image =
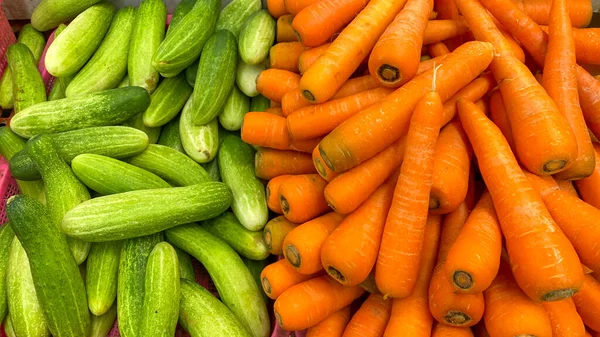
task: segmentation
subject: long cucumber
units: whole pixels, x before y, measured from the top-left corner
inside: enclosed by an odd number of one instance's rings
[[[161,131],[161,127],[149,127],[144,124],[143,119],[143,113],[139,113],[123,123],[124,126],[128,126],[142,131],[147,134],[150,144],[156,144],[160,136]]]
[[[55,0],[42,0],[35,8],[31,17],[31,23],[38,31],[46,31],[56,27],[60,24],[65,22],[73,18],[91,6],[101,1],[102,0],[63,0],[59,1]]]
[[[180,117],[179,114],[166,124],[162,126],[160,136],[157,144],[167,146],[176,150],[182,153],[185,151],[182,144],[180,135],[179,131]]]
[[[188,84],[184,73],[173,77],[167,78],[162,81],[151,96],[151,102],[149,107],[143,114],[143,124],[148,127],[159,127],[167,123],[177,115],[181,110],[192,93],[192,87]]]
[[[176,247],[175,249],[177,253],[180,272],[180,278],[185,279],[192,281],[195,281],[195,271],[190,255],[186,252]]]
[[[258,64],[266,60],[269,54],[269,51],[275,40],[276,30],[276,21],[265,8],[256,12],[249,17],[244,23],[241,29],[238,39],[238,44],[240,56],[243,61],[248,64]]]
[[[170,21],[168,29],[166,35],[168,36],[179,23],[194,7],[196,0],[181,0],[175,9]]]
[[[0,320],[4,320],[8,312],[7,297],[7,272],[9,257],[10,248],[14,237],[14,233],[10,225],[11,224],[5,224],[0,230]]]
[[[25,44],[19,43],[10,46],[6,54],[12,75],[14,107],[15,113],[18,113],[29,107],[37,104],[46,101],[46,88],[39,72],[33,54]]]
[[[243,226],[232,212],[225,212],[219,216],[212,219],[206,220],[201,224],[204,228],[227,243],[242,256],[248,258],[255,260],[262,260],[268,257],[270,253],[263,238],[262,232],[258,231],[250,231]]]
[[[244,23],[252,14],[261,9],[263,3],[259,0],[232,0],[220,13],[217,21],[216,30],[225,29],[230,31],[237,37],[241,28]]]

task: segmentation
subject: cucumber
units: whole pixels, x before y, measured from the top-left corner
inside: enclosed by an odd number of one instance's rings
[[[180,273],[180,278],[189,280],[193,282],[195,281],[195,271],[190,255],[186,252],[178,248],[175,248],[178,257],[178,261]]]
[[[210,161],[211,162],[201,164],[213,181],[217,181],[217,182],[221,181],[221,178],[218,163],[218,159],[216,158]]]
[[[127,64],[129,48],[129,43],[135,15],[135,9],[132,7],[124,7],[117,12],[104,38],[98,48],[89,61],[74,77],[66,89],[66,97],[74,97],[89,93],[116,88],[127,71]]]
[[[38,69],[32,53],[26,45],[21,43],[17,43],[8,47],[6,54],[12,75],[13,93],[13,107],[16,114],[33,105],[46,101],[46,88]]]
[[[205,183],[186,187],[180,187],[134,191],[95,198],[84,203],[67,213],[63,219],[62,229],[67,235],[88,241],[99,242],[131,238],[155,233],[181,224],[208,219],[219,215],[229,207],[231,202],[231,193],[225,184],[216,182]]]
[[[196,60],[196,61],[186,68],[186,78],[189,84],[193,87],[195,86],[196,77],[198,70],[199,64],[199,60]]]
[[[179,23],[194,7],[196,0],[181,0],[175,9],[170,21],[168,29],[166,35],[168,36]]]
[[[107,337],[107,336],[113,327],[117,317],[117,303],[115,302],[111,307],[105,314],[99,316],[91,315],[91,331],[89,337]]]
[[[26,24],[20,30],[17,42],[25,44],[31,51],[35,61],[36,67],[43,53],[46,44],[46,40],[44,36],[41,32],[37,30],[30,24]]]
[[[152,58],[164,38],[167,13],[167,10],[163,0],[143,0],[139,6],[137,11],[132,33],[129,47],[128,66],[128,73],[130,85],[142,87],[151,93],[156,89],[159,79],[159,72],[152,67]]]
[[[166,38],[163,41],[154,55],[152,64],[155,69],[161,73],[178,74],[195,61],[200,55],[205,44],[213,33],[215,28],[217,19],[221,4],[221,0],[197,0],[194,6],[174,27],[170,28]]]
[[[269,108],[270,108],[270,100],[260,94],[251,98],[250,110],[248,111],[259,112],[263,112]]]
[[[164,79],[151,96],[151,102],[149,107],[143,114],[143,122],[146,127],[159,127],[167,123],[179,113],[192,93],[192,87],[188,84],[184,73],[177,76]]]
[[[149,144],[153,144],[157,143],[160,136],[161,131],[161,127],[148,127],[144,125],[143,118],[143,112],[134,116],[128,120],[123,123],[124,126],[128,126],[142,131],[148,135]]]
[[[255,282],[252,276],[237,253],[223,241],[213,235],[197,224],[187,224],[166,230],[166,236],[169,242],[187,252],[197,259],[207,270],[216,287],[223,302],[234,314],[253,337],[269,337],[270,329],[269,317],[265,303],[262,299],[261,291]]]
[[[34,9],[31,18],[32,25],[39,31],[46,31],[56,27],[60,24],[65,22],[73,18],[91,6],[101,1],[99,0],[42,0]]]
[[[116,298],[117,292],[117,279],[119,262],[123,241],[112,241],[110,242],[94,243],[92,247],[86,263],[86,285],[88,304],[90,310],[93,315],[100,316],[104,314],[110,310]]]
[[[177,254],[174,248],[168,242],[161,242],[154,247],[148,258],[146,269],[144,302],[140,324],[140,336],[153,337],[174,336],[178,318],[180,299],[180,274]]]
[[[53,336],[57,337],[68,336],[78,337],[87,336],[90,330],[90,320],[84,282],[64,236],[56,230],[56,226],[43,205],[28,196],[17,195],[10,198],[7,203],[6,210],[7,216],[16,235],[22,244],[27,254],[38,300],[46,318],[48,327]]]
[[[7,337],[16,337],[16,335],[13,328],[11,319],[10,318],[10,314],[7,314],[3,324],[4,326],[4,331]]]
[[[180,116],[178,115],[162,127],[159,139],[158,144],[170,147],[180,152],[184,153],[184,151],[180,136],[179,131]]]
[[[245,114],[250,111],[250,99],[239,90],[236,85],[234,85],[219,116],[219,123],[227,130],[233,131],[240,130],[242,125],[243,119]]]
[[[55,78],[55,80],[52,86],[52,88],[48,96],[47,100],[50,101],[66,98],[66,90],[70,83],[73,78],[73,75],[69,76],[68,76],[57,78]]]
[[[254,97],[260,95],[256,87],[256,82],[258,77],[262,71],[267,69],[269,65],[268,59],[257,65],[249,65],[243,62],[239,61],[236,71],[236,83],[240,90],[246,95],[250,97]]]
[[[259,289],[262,289],[261,274],[263,269],[270,263],[268,259],[259,260],[255,260],[242,257],[244,263],[252,275]],[[262,294],[264,301],[268,304],[270,299],[263,290]]]
[[[50,219],[56,228],[60,228],[62,217],[71,209],[82,202],[90,199],[90,195],[87,189],[76,177],[71,169],[60,157],[57,152],[52,139],[46,135],[41,135],[29,141],[26,148],[42,177],[45,184],[45,192],[48,211]],[[87,256],[91,247],[90,243],[70,238],[67,241],[77,264],[83,263]],[[64,234],[56,230],[56,234],[64,238]]]
[[[102,41],[110,25],[115,12],[115,7],[111,4],[103,1],[90,7],[76,17],[53,42],[49,47],[46,53],[45,60],[45,65],[49,73],[56,77],[62,77],[72,75],[78,72],[86,63],[94,53]]]
[[[22,111],[11,119],[11,127],[14,132],[24,138],[29,138],[42,133],[53,133],[73,130],[96,126],[117,125],[142,112],[147,108],[150,102],[149,94],[140,87],[126,87],[125,88],[113,89],[72,98],[68,98],[37,104]]]
[[[193,113],[191,110],[191,103],[193,100],[193,94],[182,110],[179,126],[179,132],[182,145],[186,154],[198,163],[205,163],[210,161],[217,156],[219,145],[219,131],[217,118],[204,125],[196,125],[193,120]]]
[[[125,240],[121,253],[118,272],[117,301],[117,312],[119,327],[119,332],[122,337],[144,337],[139,335],[139,328],[144,298],[144,292],[146,268],[147,259],[154,246],[163,240],[163,233],[157,233],[148,236]]]
[[[126,74],[119,84],[118,84],[117,88],[121,88],[129,86],[129,78],[127,74]]]
[[[238,136],[228,135],[223,139],[218,156],[221,177],[224,183],[231,188],[233,194],[232,209],[237,218],[246,229],[253,231],[259,231],[265,226],[268,220],[268,210],[266,200],[266,194],[264,185],[254,174],[254,151],[251,145],[246,144]]]
[[[13,97],[12,78],[12,73],[10,69],[10,66],[6,66],[3,74],[0,80],[0,107],[3,109],[12,109],[14,105]]]
[[[6,279],[9,257],[9,253],[12,241],[14,237],[14,233],[12,229],[9,224],[5,224],[0,230],[0,321],[4,319],[7,315],[8,311],[7,298],[7,277]]]
[[[275,40],[276,30],[276,22],[267,10],[263,9],[258,11],[253,14],[246,20],[241,28],[238,39],[238,47],[241,59],[246,63],[254,65],[259,64],[267,59],[269,51]]]
[[[203,227],[212,234],[226,242],[228,244],[243,257],[255,260],[263,260],[269,256],[269,251],[266,245],[261,232],[252,232],[242,226],[242,225],[232,212],[225,212],[217,217],[212,219],[206,220],[202,223]]]
[[[7,282],[7,289],[8,305],[11,315],[11,325],[16,336],[48,336],[50,335],[44,315],[36,294],[36,290],[30,269],[30,264],[26,253],[18,239],[14,237],[11,241],[8,259],[6,284]]]
[[[216,26],[216,30],[225,29],[230,31],[237,37],[240,30],[245,21],[254,13],[262,8],[262,2],[259,0],[233,0],[220,12]]]
[[[200,58],[198,71],[195,83],[191,110],[192,110],[193,120],[196,125],[206,124],[215,118],[221,110],[234,84],[235,78],[235,72],[237,61],[237,49],[235,37],[231,32],[225,30],[221,30],[214,33],[206,43],[203,50]]]
[[[176,186],[188,186],[211,181],[210,177],[203,167],[184,154],[166,146],[150,144],[145,151],[135,156],[126,159],[127,162],[140,168],[146,170],[155,174]]]

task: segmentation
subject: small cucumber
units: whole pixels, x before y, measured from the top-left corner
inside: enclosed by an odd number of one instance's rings
[[[117,293],[117,279],[119,262],[123,241],[112,241],[110,242],[94,243],[86,262],[86,285],[88,304],[90,310],[93,315],[100,316],[109,311],[115,301]]]
[[[14,233],[10,225],[6,223],[0,230],[0,321],[4,319],[8,313],[7,298],[7,277],[6,279],[9,257],[9,253],[12,241],[14,237]]]
[[[206,220],[201,224],[204,228],[227,243],[242,256],[254,260],[261,260],[269,257],[269,252],[262,235],[260,231],[254,232],[250,231],[242,226],[242,225],[233,213],[229,212],[225,212],[219,216],[212,219]]]
[[[263,269],[270,263],[268,259],[259,260],[255,260],[242,257],[244,263],[252,275],[258,287],[262,289],[261,274]],[[269,298],[263,290],[262,294],[266,304],[270,303],[269,302]]]
[[[218,163],[218,159],[216,158],[210,161],[211,162],[201,164],[213,181],[221,182],[221,178]]]
[[[149,337],[153,337],[174,336],[178,318],[180,299],[180,274],[177,254],[174,248],[168,242],[161,242],[154,247],[148,258],[146,269],[144,302],[140,324],[140,336]]]
[[[238,49],[243,62],[254,65],[259,64],[267,59],[269,51],[275,40],[276,30],[276,22],[267,10],[263,9],[256,12],[247,19],[241,28],[238,39]]]
[[[217,118],[203,125],[196,125],[193,120],[193,113],[190,108],[193,100],[193,94],[182,110],[179,126],[179,132],[182,145],[187,155],[197,162],[204,163],[211,161],[217,154],[219,146],[219,131]]]
[[[10,69],[10,66],[6,66],[3,74],[0,80],[0,107],[3,109],[12,109],[14,105],[13,97],[12,78],[12,73]]]
[[[163,0],[143,0],[139,6],[137,11],[130,42],[128,60],[128,73],[130,85],[142,87],[151,93],[156,89],[159,79],[159,72],[152,67],[152,58],[164,38],[167,13],[167,10]]]
[[[238,62],[236,73],[236,84],[244,94],[250,97],[254,97],[260,95],[256,87],[256,82],[258,77],[262,71],[268,68],[269,64],[267,60],[265,61],[257,65],[249,65],[243,62]]]
[[[10,318],[10,314],[7,314],[3,324],[4,326],[4,331],[7,337],[16,337],[12,323],[11,319]]]
[[[233,212],[244,227],[252,231],[259,231],[265,226],[268,220],[268,210],[266,200],[265,186],[254,174],[254,151],[252,147],[242,141],[239,137],[232,135],[228,135],[223,139],[218,156],[221,177],[224,183],[231,188],[233,195],[232,208]]]
[[[143,113],[139,113],[123,123],[124,126],[128,126],[142,131],[147,134],[149,140],[149,144],[155,144],[158,140],[160,136],[161,131],[161,127],[149,127],[144,124],[143,119]]]
[[[44,36],[41,32],[37,30],[30,24],[25,24],[22,28],[19,34],[17,42],[25,44],[31,51],[35,61],[36,67],[43,53],[46,44],[46,40]]]
[[[126,74],[118,85],[117,88],[121,88],[129,86],[129,78],[127,74]]]
[[[186,68],[186,78],[189,84],[193,87],[195,86],[195,83],[199,65],[199,60],[196,60],[196,61]]]
[[[164,79],[151,96],[151,102],[149,107],[143,114],[143,124],[147,127],[153,128],[162,126],[167,123],[179,113],[192,93],[192,87],[188,84],[184,73],[177,76]]]
[[[207,123],[214,119],[220,112],[235,82],[235,72],[237,61],[237,49],[235,36],[230,32],[226,30],[221,30],[214,33],[206,43],[201,55],[194,90],[191,111],[192,109],[193,120],[196,125],[202,125]]]
[[[190,255],[186,252],[180,249],[175,247],[177,253],[180,272],[180,278],[185,279],[192,281],[195,281],[195,271]]]
[[[101,1],[99,0],[42,0],[35,8],[31,17],[31,23],[38,31],[46,31],[56,27],[60,24],[70,20],[91,6]]]
[[[250,109],[250,99],[239,90],[236,85],[234,85],[219,116],[219,123],[227,130],[233,131],[240,130],[241,128],[244,116]]]
[[[135,9],[132,7],[124,7],[117,12],[104,39],[94,54],[84,67],[77,73],[69,84],[66,90],[66,97],[74,97],[89,93],[115,88],[121,81],[127,70],[127,64],[129,48],[129,43],[135,15]]]
[[[158,144],[170,147],[180,152],[184,153],[184,151],[180,136],[179,131],[180,116],[178,115],[166,124],[162,126],[161,132],[159,137]]]
[[[110,25],[115,12],[115,7],[111,4],[103,1],[90,7],[76,17],[54,41],[47,50],[45,58],[45,65],[49,73],[56,77],[62,77],[72,75],[78,72],[86,63],[94,53],[102,41]]]
[[[250,110],[248,111],[259,112],[263,112],[269,108],[270,106],[270,100],[260,94],[256,96],[251,98]]]
[[[52,101],[60,99],[66,98],[66,90],[70,83],[73,77],[73,75],[69,76],[68,76],[57,78],[55,78],[55,80],[52,86],[52,88],[48,96],[48,101]]]
[[[173,30],[189,12],[193,9],[195,4],[196,4],[196,0],[181,0],[175,9],[170,21],[168,29],[166,35],[168,36]]]
[[[259,0],[233,0],[226,6],[222,10],[219,15],[216,26],[216,30],[225,29],[230,31],[237,37],[244,22],[254,13],[262,8],[262,2]]]
[[[6,55],[11,70],[12,76],[14,110],[16,114],[33,105],[46,101],[46,89],[42,78],[37,68],[33,55],[28,47],[20,42],[9,46]]]
[[[91,331],[89,337],[107,337],[109,333],[113,327],[117,317],[117,303],[115,302],[107,312],[100,316],[91,315]]]

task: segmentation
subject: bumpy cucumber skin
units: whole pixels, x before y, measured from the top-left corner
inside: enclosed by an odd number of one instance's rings
[[[242,26],[248,17],[249,17],[254,13],[262,8],[262,2],[259,0],[232,0],[220,13],[216,26],[216,30],[225,29],[230,31],[237,37]]]
[[[201,224],[204,228],[214,235],[220,238],[227,243],[242,256],[248,258],[255,260],[262,260],[268,257],[270,253],[263,238],[261,231],[250,231],[243,226],[232,212],[225,212],[219,216],[211,219],[206,220]]]
[[[176,76],[164,79],[151,96],[151,102],[149,107],[143,114],[143,124],[147,127],[152,128],[159,127],[167,123],[179,113],[192,93],[192,87],[188,84],[184,74],[180,74]]]
[[[245,114],[250,111],[250,99],[240,91],[236,84],[234,85],[224,105],[223,109],[219,115],[219,122],[226,130],[233,131],[241,130],[243,119]]]
[[[206,163],[212,160],[216,157],[219,147],[219,131],[217,118],[204,125],[195,125],[193,118],[193,112],[191,106],[193,99],[193,94],[182,110],[179,126],[179,131],[181,142],[186,154],[198,163]]]
[[[100,316],[91,315],[91,329],[89,337],[106,337],[112,328],[114,324],[117,317],[117,303],[115,302],[107,312]]]
[[[9,66],[7,66],[4,71],[3,75],[0,79],[0,106],[4,109],[12,109],[14,105],[13,97],[12,78],[12,73]]]
[[[161,128],[161,133],[157,144],[167,146],[176,150],[184,154],[184,149],[180,137],[179,130],[180,116],[178,115],[175,117]]]
[[[13,108],[16,114],[33,105],[46,101],[46,89],[43,81],[38,69],[32,53],[26,45],[21,43],[16,43],[9,47],[6,54],[12,75],[13,93]]]
[[[43,32],[56,27],[60,24],[73,18],[91,6],[101,1],[102,0],[42,0],[35,8],[32,14],[31,21],[32,25],[38,30]]]
[[[11,224],[5,224],[0,230],[0,321],[4,320],[8,312],[7,297],[7,279],[6,277],[10,250],[11,244],[15,235],[10,225]]]
[[[267,59],[269,51],[275,40],[276,30],[276,22],[267,10],[259,10],[250,16],[243,25],[240,32],[238,40],[238,48],[242,59],[245,63],[254,65],[259,64]]]
[[[195,5],[197,0],[181,0],[175,9],[170,21],[168,30],[166,34],[168,36],[173,30],[189,12],[193,9]]]
[[[34,57],[35,63],[37,65],[43,53],[46,43],[45,37],[41,32],[37,30],[30,24],[25,24],[27,25],[23,26],[19,34],[17,41],[26,45],[31,51]]]
[[[86,286],[89,309],[93,315],[98,316],[103,315],[109,311],[115,301],[117,293],[117,284],[118,268],[123,241],[110,241],[112,242],[96,243],[93,244],[86,263]]]
[[[10,314],[7,314],[7,315],[4,321],[4,331],[7,337],[16,337],[16,335],[13,328],[11,319],[10,318]]]
[[[268,68],[269,64],[267,60],[257,65],[250,65],[243,62],[239,62],[236,71],[236,83],[240,90],[246,95],[250,97],[255,97],[259,95],[259,93],[256,87],[256,82],[259,75],[262,71]]]

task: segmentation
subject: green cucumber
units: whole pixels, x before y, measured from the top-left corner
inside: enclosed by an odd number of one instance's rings
[[[180,152],[184,153],[184,151],[179,132],[180,115],[177,115],[170,121],[166,124],[162,126],[161,132],[159,137],[158,144],[170,147]]]
[[[233,0],[220,12],[216,26],[216,30],[225,29],[230,31],[237,37],[242,26],[247,19],[249,17],[254,13],[262,8],[262,2],[259,0]]]
[[[48,96],[48,101],[52,101],[60,99],[66,98],[66,90],[70,83],[73,78],[73,75],[69,76],[68,76],[56,78],[52,86],[52,88]]]
[[[10,70],[10,66],[6,66],[3,74],[0,80],[0,107],[3,109],[12,109],[14,105],[13,97],[12,78],[12,73]]]
[[[221,182],[221,178],[218,164],[218,160],[219,159],[215,158],[209,162],[201,164],[201,165],[206,171],[213,181]]]
[[[14,233],[12,229],[9,224],[5,224],[0,230],[0,320],[4,320],[8,312],[7,299],[7,277],[6,279],[9,257],[9,253],[12,241],[14,237]]]
[[[121,88],[129,86],[129,78],[127,74],[126,74],[118,85],[117,88]]]
[[[269,317],[265,303],[262,299],[261,291],[241,259],[236,252],[223,241],[213,235],[197,224],[187,224],[166,230],[166,236],[168,241],[192,255],[206,268],[215,285],[222,300],[254,337],[269,337],[270,328]]]
[[[86,263],[86,285],[88,304],[90,310],[93,315],[100,316],[108,312],[116,299],[117,291],[117,280],[120,255],[123,241],[112,241],[110,242],[94,243],[92,247]]]
[[[266,60],[261,63],[257,65],[250,65],[240,61],[238,64],[236,72],[236,84],[244,94],[250,97],[254,97],[260,95],[256,87],[256,82],[258,77],[262,71],[268,68],[269,64],[268,60]]]
[[[17,43],[8,47],[6,54],[12,75],[14,110],[16,114],[33,105],[46,101],[46,88],[33,56],[29,48],[25,44]]]
[[[117,159],[95,154],[83,154],[74,158],[72,162],[72,167],[73,171],[79,180],[83,182],[86,186],[102,195],[107,195],[120,193],[137,190],[148,189],[167,188],[171,186],[162,179],[154,174],[145,170]]]
[[[178,74],[195,61],[200,55],[205,44],[213,33],[215,28],[217,19],[221,4],[221,0],[197,0],[194,6],[174,27],[170,28],[166,37],[154,55],[152,64],[155,69],[161,73]]]
[[[149,337],[153,337],[174,336],[178,318],[180,299],[180,274],[177,254],[174,248],[168,242],[161,242],[154,247],[148,258],[146,269],[144,302],[140,324],[140,336]]]
[[[168,29],[166,35],[169,35],[172,31],[181,21],[194,7],[196,0],[181,0],[175,9],[170,21]]]
[[[142,310],[144,298],[144,294],[146,267],[148,257],[154,246],[163,240],[163,233],[157,233],[148,236],[125,240],[121,253],[118,272],[117,301],[117,312],[119,327],[119,332],[122,337],[144,337],[139,335],[139,327],[142,314]]]
[[[184,73],[177,76],[164,79],[151,96],[151,102],[149,107],[143,114],[143,122],[146,127],[159,127],[167,123],[179,113],[192,93],[192,87],[188,84]]]
[[[26,45],[31,51],[34,57],[35,63],[37,65],[43,53],[46,44],[46,40],[44,36],[41,32],[37,30],[30,24],[24,25],[19,33],[18,39],[17,41]]]
[[[177,253],[180,272],[180,278],[189,280],[193,282],[195,279],[195,271],[190,255],[186,252],[176,247],[175,249]]]
[[[225,184],[216,182],[208,182],[191,186],[133,191],[96,198],[83,203],[66,214],[62,223],[62,229],[67,235],[88,241],[99,242],[131,238],[155,233],[181,224],[208,219],[217,216],[230,207],[231,199],[231,193]]]
[[[132,7],[124,7],[117,12],[104,39],[92,57],[74,77],[66,89],[66,97],[74,97],[89,93],[116,88],[127,71],[127,64],[129,48],[129,43],[135,15],[135,9]]]
[[[46,318],[48,327],[53,336],[58,337],[68,336],[79,337],[88,335],[90,328],[90,319],[84,282],[64,236],[56,229],[56,225],[43,205],[28,196],[17,195],[10,198],[7,203],[6,210],[7,216],[16,235],[22,244],[29,258],[31,273],[38,300]]]
[[[150,144],[145,151],[135,156],[126,159],[127,162],[140,168],[146,170],[155,174],[176,186],[188,186],[202,183],[210,181],[210,177],[203,167],[184,154],[166,146]]]
[[[48,336],[50,335],[44,315],[36,294],[36,290],[30,269],[30,265],[26,251],[23,248],[19,240],[15,237],[11,242],[8,259],[7,271],[6,272],[7,276],[6,280],[7,286],[8,307],[11,314],[11,325],[13,330],[17,336]]]
[[[86,128],[96,126],[117,125],[142,112],[147,108],[150,102],[149,94],[140,87],[126,87],[125,88],[113,89],[72,98],[68,98],[37,104],[22,111],[11,119],[11,127],[14,132],[24,138],[29,138],[42,133],[53,133]]]
[[[242,256],[254,260],[262,260],[268,257],[270,253],[262,236],[262,232],[258,231],[254,232],[244,228],[235,215],[231,212],[225,212],[219,216],[205,221],[201,224],[206,230],[223,240]]]
[[[62,77],[72,75],[78,72],[86,63],[94,53],[102,41],[110,25],[115,12],[115,7],[111,4],[103,1],[90,7],[76,17],[54,41],[47,50],[45,58],[45,65],[49,73],[56,77]]]
[[[237,61],[237,49],[235,37],[232,33],[226,30],[221,30],[214,33],[206,43],[203,49],[200,59],[198,71],[195,84],[191,109],[194,123],[198,125],[206,124],[215,118],[221,110],[235,82],[235,72]]]
[[[218,156],[221,177],[224,183],[231,188],[233,195],[232,208],[233,212],[244,227],[252,231],[259,231],[265,226],[268,220],[268,210],[266,200],[266,194],[264,184],[254,175],[254,151],[252,147],[244,142],[237,136],[229,135],[223,139]]]
[[[107,312],[100,316],[91,315],[91,331],[89,337],[106,337],[111,330],[114,325],[115,321],[117,317],[117,303],[115,302],[110,308]]]
[[[146,133],[148,137],[150,144],[155,144],[158,140],[160,136],[161,131],[161,127],[149,127],[144,124],[143,119],[143,113],[139,113],[123,123],[123,125],[138,129]]]
[[[242,257],[244,263],[252,275],[256,283],[261,290],[262,288],[261,276],[262,270],[271,262],[267,259],[255,260]],[[264,301],[268,304],[270,299],[263,291],[262,293]]]
[[[219,135],[218,120],[216,118],[204,125],[196,125],[193,120],[193,113],[191,110],[191,104],[193,100],[193,94],[182,110],[179,126],[179,131],[181,142],[185,152],[190,157],[197,162],[204,163],[211,161],[217,154],[219,146]]]
[[[193,87],[195,86],[195,83],[199,65],[199,59],[186,68],[186,78],[189,84]]]
[[[276,30],[276,22],[267,10],[263,9],[258,11],[253,14],[246,20],[241,28],[238,39],[238,47],[241,59],[246,63],[254,65],[259,64],[267,59],[269,51],[275,40]]]
[[[10,318],[10,314],[7,314],[5,319],[4,322],[4,331],[7,337],[16,337],[16,335],[13,328],[11,319]]]
[[[38,31],[46,31],[56,27],[60,24],[70,20],[91,6],[101,1],[99,0],[42,0],[35,8],[31,17],[31,23]]]
[[[243,94],[236,85],[234,85],[226,102],[219,116],[220,125],[227,130],[232,131],[240,130],[242,125],[243,119],[245,114],[250,111],[250,98]]]
[[[156,89],[159,79],[159,72],[152,67],[152,58],[164,38],[167,13],[167,10],[163,0],[143,0],[139,6],[137,11],[132,33],[129,47],[128,66],[128,73],[130,85],[142,87],[151,93]]]
[[[259,112],[263,112],[269,108],[270,108],[270,100],[260,94],[251,98],[250,110],[248,111]]]

